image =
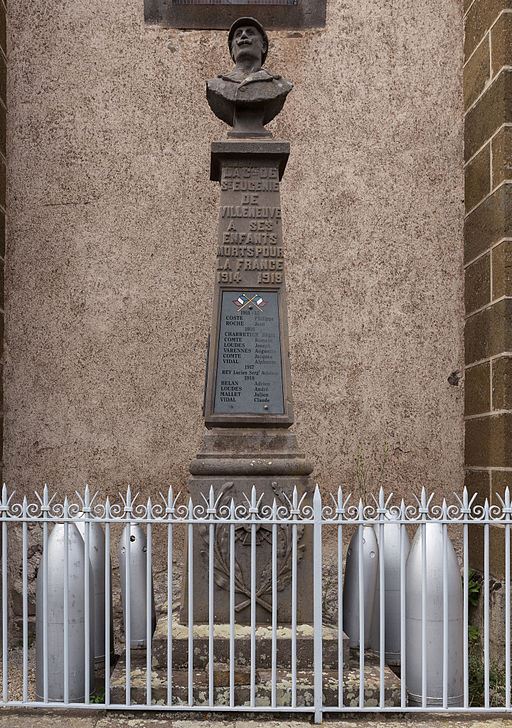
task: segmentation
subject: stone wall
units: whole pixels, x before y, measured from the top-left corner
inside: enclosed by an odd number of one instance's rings
[[[218,190],[208,179],[210,142],[226,132],[209,111],[204,96],[204,80],[230,67],[224,32],[167,30],[144,24],[142,0],[61,2],[20,0],[9,6],[11,43],[9,75],[9,253],[6,270],[5,477],[22,492],[46,481],[61,490],[72,490],[86,481],[111,493],[128,482],[153,492],[170,482],[185,486],[188,466],[200,443],[205,351],[212,298]],[[463,369],[462,180],[462,0],[397,0],[330,0],[325,29],[272,33],[268,65],[297,83],[284,111],[271,127],[276,136],[291,140],[292,152],[282,189],[290,310],[290,332],[297,433],[323,488],[354,482],[358,451],[372,474],[390,451],[382,482],[403,494],[424,485],[444,491],[461,486],[463,472],[463,392],[452,373]]]
[[[476,0],[466,3],[464,92],[465,106],[465,174],[466,196],[465,251],[465,295],[466,313],[465,346],[466,480],[471,489],[478,492],[481,500],[488,498],[491,504],[506,486],[512,486],[512,141],[512,4],[507,0]],[[491,573],[498,579],[503,576],[504,558],[502,529],[491,528]],[[472,540],[474,567],[482,568],[481,528],[479,538]]]
[[[4,0],[0,0],[0,464],[3,460],[3,367],[4,313],[4,268],[5,246],[6,209],[6,124],[7,120],[6,107],[7,61],[6,16],[6,6]]]

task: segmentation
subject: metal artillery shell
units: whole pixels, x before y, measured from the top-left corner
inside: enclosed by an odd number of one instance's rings
[[[147,645],[146,622],[146,608],[147,544],[145,532],[139,524],[129,524],[124,528],[121,538],[119,548],[119,564],[121,580],[121,591],[125,632],[127,624],[127,601],[126,574],[128,534],[130,541],[129,546],[130,562],[130,600],[129,604],[130,622],[130,644],[131,648],[143,647]],[[153,592],[153,581],[151,577],[152,592],[151,597],[152,621],[152,635],[156,626],[156,617]]]
[[[385,650],[385,662],[389,665],[400,665],[401,655],[400,565],[401,561],[400,547],[401,543],[401,527],[391,515],[387,514],[383,527],[383,546],[380,542],[380,528],[378,524],[374,526],[377,542],[379,546],[379,558],[384,560],[384,597],[385,615],[384,628]],[[380,654],[380,574],[377,574],[377,580],[372,623],[370,645],[373,650]],[[410,550],[410,540],[404,525],[403,529],[404,543],[404,566]]]
[[[64,616],[65,528],[63,524],[56,524],[48,538],[47,555],[48,570],[47,577],[47,650],[48,701],[64,701],[64,657],[66,650],[65,641]],[[71,522],[68,526],[67,548],[68,556],[68,641],[67,656],[68,662],[69,702],[83,702],[85,698],[85,596],[84,581],[86,564],[83,541],[78,530]],[[42,559],[38,573],[36,593],[36,694],[38,699],[44,700],[44,568]],[[92,692],[94,685],[94,641],[93,576],[89,564],[89,568],[90,642],[89,683]]]
[[[94,590],[94,612],[95,618],[94,641],[94,654],[96,663],[103,663],[105,658],[105,538],[103,529],[100,523],[91,521],[89,527],[89,558],[93,574]],[[113,638],[113,625],[112,600],[110,597],[110,622],[111,626],[110,633],[111,639],[110,652],[112,656],[114,651]],[[77,527],[85,543],[85,522],[77,522]]]
[[[363,604],[364,624],[364,647],[368,647],[370,642],[371,626],[378,571],[378,546],[374,531],[372,526],[358,526],[351,539],[347,555],[343,593],[344,615],[344,630],[349,637],[350,647],[358,647],[360,634],[359,568],[360,560],[362,558],[363,576],[363,590],[364,600]],[[362,548],[360,556],[360,542],[359,533],[362,529]]]
[[[426,554],[426,572],[424,582],[426,589],[426,681],[427,705],[438,705],[442,703],[443,690],[443,528],[441,524],[429,523],[425,526],[419,526],[412,543],[406,569],[406,612],[407,616],[406,681],[409,703],[413,705],[421,705],[422,689],[422,541],[425,530]],[[461,577],[456,555],[448,536],[446,549],[448,609],[447,648],[448,660],[448,705],[462,706],[463,694],[463,603]]]

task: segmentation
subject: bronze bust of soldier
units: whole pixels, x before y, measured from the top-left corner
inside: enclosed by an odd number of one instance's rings
[[[231,137],[272,137],[271,133],[264,128],[283,108],[286,97],[293,87],[292,83],[262,68],[267,56],[268,46],[268,37],[262,25],[255,18],[243,17],[233,23],[228,34],[228,45],[235,67],[231,73],[223,74],[207,82],[207,100],[214,114],[233,129],[227,133]]]

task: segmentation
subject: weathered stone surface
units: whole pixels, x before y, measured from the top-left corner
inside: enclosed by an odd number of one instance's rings
[[[466,319],[465,332],[465,341],[466,363],[469,364],[512,349],[512,299],[503,299],[475,314]]]
[[[512,66],[512,13],[505,13],[498,18],[491,31],[492,63],[492,71],[495,75],[502,66]]]
[[[369,652],[365,658],[364,678],[365,682],[365,707],[375,707],[379,705],[380,683],[379,660]],[[344,667],[343,680],[345,705],[355,707],[359,705],[359,661],[355,659]],[[313,672],[297,670],[297,706],[313,706]],[[272,676],[271,670],[258,670],[256,681],[256,705],[270,705],[271,700]],[[277,672],[276,695],[277,705],[291,705],[291,672],[279,668]],[[131,671],[131,694],[133,704],[144,703],[146,699],[146,670],[141,668],[136,668]],[[324,701],[326,705],[338,705],[338,671],[324,669],[323,674]],[[400,681],[389,668],[385,666],[385,706],[396,706],[400,704]],[[208,704],[208,674],[203,671],[195,671],[193,677],[193,697],[195,704]],[[152,671],[152,704],[167,704],[167,681],[164,672]],[[188,704],[188,672],[176,673],[173,685],[173,704]],[[112,676],[112,702],[122,701],[125,685],[125,671],[122,659],[118,664]],[[235,703],[250,705],[250,687],[243,685],[235,685]],[[229,687],[214,687],[214,700],[217,705],[229,705]]]
[[[490,498],[490,472],[485,469],[480,470],[467,470],[465,474],[465,484],[471,497],[476,494],[477,497],[475,501],[478,504],[483,505],[485,498]]]
[[[512,413],[509,412],[466,420],[465,431],[466,436],[465,441],[466,465],[476,467],[480,466],[493,467],[512,467],[512,453],[509,443],[512,436]]]
[[[512,8],[512,4],[511,0],[475,0],[468,11],[465,20],[465,30],[464,49],[466,60],[474,50],[476,46],[482,39],[484,35],[496,19],[502,10]]]
[[[205,423],[208,428],[217,425],[235,427],[251,426],[292,425],[293,419],[285,274],[285,254],[279,184],[289,153],[288,143],[244,139],[212,145],[212,171],[220,183],[220,208],[214,294],[205,401]]]
[[[490,411],[491,407],[490,400],[491,396],[490,389],[490,362],[486,362],[469,368],[465,370],[465,384],[464,388],[465,396],[465,412],[466,416],[473,415]]]
[[[464,246],[465,252],[464,256],[466,262],[471,261],[493,244],[506,237],[512,237],[512,184],[505,184],[496,190],[473,211],[466,217],[465,226]]]
[[[512,118],[512,70],[504,69],[492,82],[473,108],[469,110],[465,118],[465,142],[464,151],[466,160],[473,156],[483,145],[503,124]]]
[[[288,718],[277,721],[270,720],[266,717],[233,719],[226,720],[203,716],[198,720],[172,716],[165,712],[153,711],[149,714],[142,713],[111,711],[104,715],[102,711],[95,711],[85,715],[83,711],[74,713],[55,711],[8,711],[0,718],[0,728],[28,728],[30,720],[37,720],[37,724],[43,728],[269,728],[304,728],[304,720]],[[402,716],[398,718],[393,716],[378,718],[372,715],[371,723],[374,728],[430,728],[434,725],[438,728],[509,728],[509,719],[484,719],[467,716],[459,717],[442,717],[430,714],[427,718]],[[368,724],[368,716],[352,717],[342,721],[329,719],[329,728],[362,728]]]
[[[490,253],[483,256],[467,267],[465,271],[465,306],[466,316],[490,302],[491,294]]]
[[[297,487],[299,498],[306,493],[306,502],[311,503],[313,487],[309,477],[312,467],[298,450],[295,434],[281,428],[214,428],[205,434],[201,451],[191,465],[191,476],[189,487],[194,502],[203,502],[202,496],[208,498],[212,485],[218,501],[218,507],[228,507],[232,497],[237,504],[244,504],[254,486],[263,506],[271,507],[274,497],[279,505],[288,507],[287,498],[292,498],[293,488]],[[251,545],[251,530],[240,524],[235,530],[235,542],[237,565],[235,589],[236,620],[246,624],[250,622]],[[258,598],[256,617],[258,623],[269,623],[271,619],[272,593],[271,570],[271,527],[261,524],[256,532],[257,545],[256,576]],[[305,526],[296,531],[298,560],[297,581],[298,596],[297,617],[299,622],[312,622],[312,528]],[[215,621],[222,623],[229,623],[229,541],[230,537],[229,526],[216,526],[215,534],[216,564],[214,587]],[[208,622],[208,565],[209,531],[206,526],[197,534],[193,557],[194,569],[194,621],[200,623]],[[293,534],[290,526],[280,526],[278,534],[278,570],[279,577],[278,600],[279,624],[289,624],[291,620],[291,550]],[[188,622],[188,590],[186,580],[183,589],[181,620]]]
[[[505,241],[492,249],[492,284],[493,298],[495,299],[512,294],[512,240],[510,241]]]
[[[464,105],[466,109],[476,100],[485,87],[490,77],[490,52],[488,43],[481,43],[467,63],[464,70]]]
[[[223,125],[208,112],[202,79],[212,77],[225,62],[225,32],[173,30],[144,26],[141,0],[69,2],[9,2],[10,53],[8,150],[10,173],[9,250],[7,266],[6,459],[4,476],[20,490],[30,491],[45,479],[70,493],[85,480],[113,495],[120,485],[139,483],[147,496],[172,483],[183,490],[202,431],[201,414],[205,346],[211,299],[209,279],[216,245],[210,231],[218,194],[205,174],[209,161],[209,142],[221,134]],[[297,85],[281,115],[269,126],[275,135],[293,139],[293,156],[282,188],[289,265],[290,315],[297,431],[302,448],[315,459],[316,475],[325,492],[341,483],[353,483],[356,451],[360,446],[373,466],[387,442],[394,453],[383,481],[401,495],[423,483],[430,488],[452,490],[463,477],[462,387],[450,387],[446,377],[462,365],[462,175],[462,98],[462,2],[433,1],[411,4],[364,0],[360,2],[330,2],[327,27],[293,34],[283,31],[271,33],[273,65]]]
[[[100,717],[97,711],[83,712],[85,711],[54,711],[50,712],[39,710],[37,712],[28,710],[16,711],[10,710],[0,715],[0,728],[29,728],[36,725],[40,728],[97,728]],[[122,723],[118,723],[119,728],[124,728]]]
[[[298,623],[296,632],[297,664],[299,669],[310,669],[313,665],[313,625]],[[173,663],[177,669],[185,669],[189,663],[188,640],[188,626],[181,624],[175,617],[172,621],[173,653]],[[164,668],[167,663],[167,618],[163,615],[158,621],[152,644],[152,659],[154,668]],[[241,669],[251,664],[250,627],[242,624],[235,624],[235,662]],[[204,670],[209,661],[208,625],[197,625],[193,627],[194,647],[194,668]],[[261,625],[257,627],[257,641],[256,660],[257,667],[263,669],[271,667],[272,644],[271,627]],[[323,630],[324,650],[323,660],[325,666],[333,669],[338,667],[338,633],[336,628],[324,624]],[[214,628],[214,661],[223,664],[229,660],[229,624],[215,623]],[[291,664],[291,639],[292,633],[290,627],[280,625],[277,632],[277,643],[279,667],[289,668]],[[344,660],[349,661],[348,641],[344,636],[343,643]],[[140,665],[144,664],[145,652],[141,652],[138,658]]]
[[[500,130],[495,136],[492,141],[492,157],[493,161],[492,168],[492,174],[493,186],[500,185],[503,181],[512,179],[512,127],[508,126]],[[512,18],[512,13],[509,17]]]
[[[465,169],[465,205],[467,213],[473,208],[491,191],[491,174],[490,151],[490,144],[488,144],[475,158],[468,163]]]
[[[494,410],[500,410],[507,409],[512,410],[512,358],[509,356],[504,356],[493,360],[492,365],[492,404]]]

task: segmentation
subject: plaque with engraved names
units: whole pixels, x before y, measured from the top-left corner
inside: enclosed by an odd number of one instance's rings
[[[230,291],[222,291],[214,400],[214,414],[284,414],[284,404],[278,293],[265,290]]]

